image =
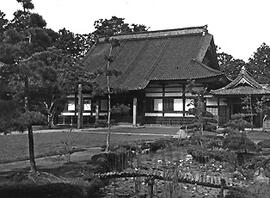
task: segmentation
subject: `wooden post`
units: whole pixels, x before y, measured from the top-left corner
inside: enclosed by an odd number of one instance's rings
[[[218,112],[217,114],[218,128],[220,125],[220,115],[219,117],[220,109],[220,99],[221,98],[217,97],[217,102],[218,110],[217,108]]]
[[[137,99],[135,96],[133,99],[133,126],[136,126],[137,124],[137,118],[136,120],[137,116]]]
[[[224,187],[226,186],[226,182],[225,179],[222,178],[221,181],[221,185],[220,183],[221,188],[219,193],[218,198],[224,198]]]
[[[145,119],[146,107],[146,102],[145,93],[144,96],[140,99],[142,99],[142,116],[141,125],[144,125],[146,121]]]
[[[82,84],[79,84],[78,87],[78,115],[77,124],[77,128],[80,129],[83,127],[83,103],[82,88]]]
[[[148,178],[148,196],[149,198],[153,198],[154,191],[153,190],[154,183],[154,179],[155,178],[152,177]]]
[[[95,124],[98,124],[99,116],[99,104],[100,100],[98,98],[96,101],[95,114]]]

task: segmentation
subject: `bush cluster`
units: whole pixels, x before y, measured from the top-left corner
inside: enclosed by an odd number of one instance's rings
[[[1,198],[19,198],[17,197],[24,198],[77,198],[94,198],[100,197],[99,194],[99,190],[100,186],[93,183],[93,184],[88,187],[87,188],[69,184],[61,183],[55,183],[51,184],[41,185],[31,184],[9,185],[0,186],[0,192]]]
[[[92,155],[91,162],[89,163],[96,165],[96,171],[100,173],[108,172],[114,170],[120,171],[124,169],[127,165],[130,154],[127,152],[110,152],[106,153],[100,153],[93,156]]]
[[[191,154],[195,161],[199,162],[200,163],[206,163],[213,159],[217,161],[224,162],[230,162],[234,161],[236,157],[234,153],[229,151],[223,150],[208,150],[207,148],[203,148],[203,147],[198,146],[196,147],[192,147],[188,148],[187,152],[190,154]]]

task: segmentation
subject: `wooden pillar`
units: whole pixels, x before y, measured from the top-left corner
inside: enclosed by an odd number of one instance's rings
[[[186,100],[185,94],[186,90],[186,86],[184,83],[182,86],[182,96],[183,110],[183,117],[186,117],[186,113],[185,110],[186,112],[185,108]]]
[[[137,124],[137,97],[134,97],[133,100],[133,126],[136,126]]]
[[[146,102],[145,93],[144,96],[142,98],[142,117],[141,124],[144,125],[146,121],[145,119],[146,107]]]
[[[82,88],[82,84],[79,84],[78,87],[78,115],[77,124],[77,128],[80,129],[83,127],[83,103]]]
[[[165,116],[164,109],[165,105],[164,101],[165,103],[165,84],[162,84],[162,115],[163,119]]]
[[[95,122],[97,125],[99,118],[99,106],[100,100],[98,99],[96,100],[95,113]]]
[[[217,115],[218,127],[220,126],[220,115],[219,117],[220,113],[220,99],[221,98],[217,97],[217,107],[218,105],[217,109],[218,111]]]

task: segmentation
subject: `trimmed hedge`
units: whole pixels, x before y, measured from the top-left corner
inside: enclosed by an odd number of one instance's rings
[[[224,150],[208,150],[205,148],[198,146],[196,147],[191,147],[187,149],[187,151],[190,155],[191,154],[195,161],[199,162],[200,163],[206,163],[210,161],[210,159],[213,159],[217,161],[224,162],[230,162],[234,161],[236,157],[234,153]]]

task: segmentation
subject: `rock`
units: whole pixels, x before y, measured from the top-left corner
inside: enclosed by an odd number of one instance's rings
[[[254,182],[258,183],[262,183],[269,184],[269,178],[267,177],[266,176],[264,172],[264,170],[265,169],[261,168],[255,172],[254,177]]]
[[[185,158],[186,161],[192,160],[193,159],[192,155],[188,154],[187,154]]]
[[[176,134],[176,135],[172,137],[180,139],[185,139],[189,137],[188,134],[184,131],[186,130],[180,129],[179,130]]]

